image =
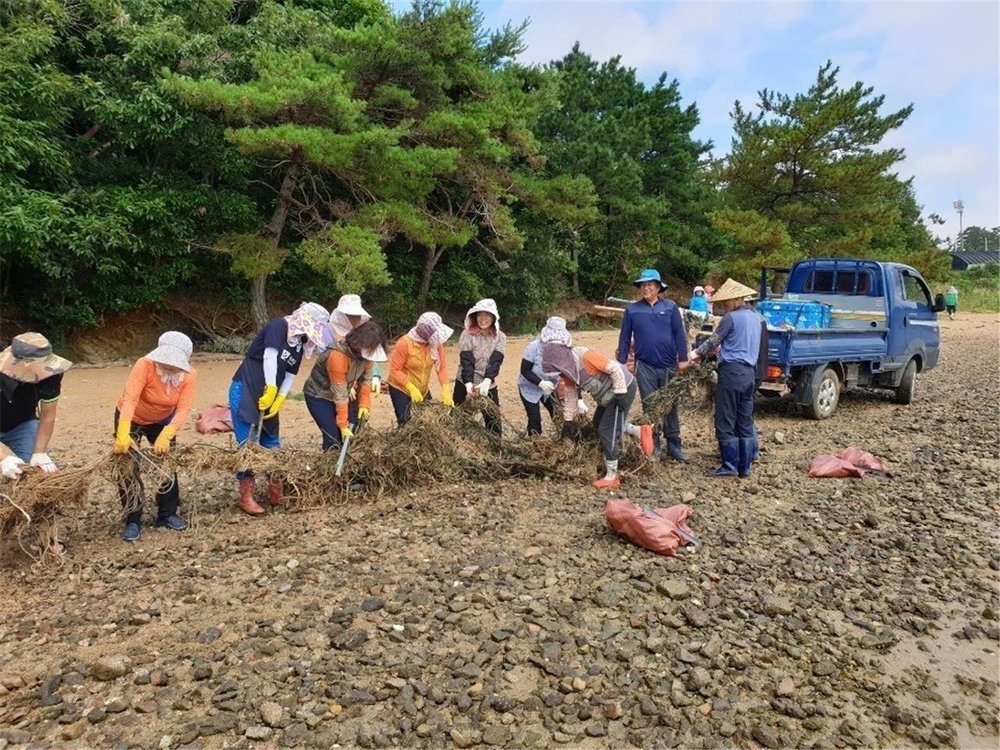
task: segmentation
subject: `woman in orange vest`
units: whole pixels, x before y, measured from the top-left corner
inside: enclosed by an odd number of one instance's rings
[[[435,371],[441,387],[441,402],[449,408],[454,405],[443,345],[453,335],[453,329],[443,323],[439,314],[425,311],[419,318],[415,326],[397,341],[391,355],[389,367],[389,391],[398,424],[402,427],[411,417],[411,403],[419,403],[430,397],[429,386],[431,371]]]

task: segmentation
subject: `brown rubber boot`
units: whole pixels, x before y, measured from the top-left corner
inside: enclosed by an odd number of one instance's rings
[[[268,487],[268,500],[272,506],[282,506],[285,502],[283,487],[283,480],[279,477],[270,477]]]
[[[254,491],[255,481],[253,476],[239,479],[239,492],[240,490],[239,505],[240,509],[252,516],[259,516],[265,514],[265,509],[258,503],[254,497]]]

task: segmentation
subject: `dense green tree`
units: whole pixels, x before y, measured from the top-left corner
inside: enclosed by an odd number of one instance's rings
[[[690,136],[699,119],[695,105],[682,106],[678,84],[662,75],[651,88],[638,81],[634,70],[622,66],[617,56],[605,63],[596,62],[576,45],[569,54],[549,66],[559,82],[558,102],[542,114],[535,129],[552,175],[586,176],[593,184],[598,197],[599,220],[588,226],[554,226],[543,243],[561,235],[570,238],[568,247],[579,272],[572,281],[573,291],[602,296],[639,268],[653,263],[676,275],[692,276],[700,272],[702,254],[719,245],[701,209],[710,195],[699,177],[699,161],[709,147]]]
[[[735,132],[731,153],[717,165],[716,177],[721,187],[725,207],[713,214],[713,223],[733,239],[732,252],[717,265],[744,276],[759,264],[784,263],[789,257],[868,256],[919,263],[930,276],[939,273],[940,258],[934,251],[932,238],[921,220],[910,180],[902,180],[894,170],[905,155],[901,149],[882,146],[886,136],[907,121],[913,106],[883,114],[884,97],[859,82],[846,89],[837,84],[838,69],[829,62],[820,68],[816,80],[806,93],[792,96],[767,90],[760,91],[756,112],[747,111],[737,101],[732,114]],[[784,227],[791,244],[762,245],[746,235],[745,223]]]
[[[1000,226],[989,229],[973,225],[965,228],[955,242],[954,251],[962,250],[968,252],[980,252],[997,251],[1000,247]]]

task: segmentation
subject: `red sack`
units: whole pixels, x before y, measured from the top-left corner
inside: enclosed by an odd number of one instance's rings
[[[819,454],[811,462],[809,468],[809,476],[815,478],[824,478],[863,477],[865,472],[851,463],[837,456],[829,454]]]
[[[627,500],[608,500],[605,507],[605,516],[610,527],[636,545],[660,554],[674,556],[678,548],[695,540],[692,530],[686,523],[693,511],[689,506],[682,504],[675,505],[668,508],[643,508]]]
[[[199,433],[204,434],[222,433],[232,431],[232,421],[230,409],[227,405],[215,404],[206,409],[200,414],[195,423],[195,428]]]
[[[848,447],[836,455],[846,461],[859,468],[889,474],[888,467],[879,459],[870,453],[853,447]]]

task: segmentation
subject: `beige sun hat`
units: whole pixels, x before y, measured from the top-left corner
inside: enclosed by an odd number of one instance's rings
[[[45,336],[36,332],[28,332],[14,337],[11,344],[0,355],[0,372],[17,381],[27,383],[36,383],[47,378],[64,372],[72,366],[71,362],[53,353],[51,344]]]
[[[715,303],[736,299],[744,299],[748,297],[754,298],[758,296],[758,292],[752,288],[736,281],[728,277],[724,284],[712,294],[711,301]]]

